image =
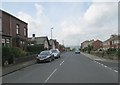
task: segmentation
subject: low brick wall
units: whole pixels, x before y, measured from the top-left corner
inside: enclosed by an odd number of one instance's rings
[[[2,67],[2,75],[0,75],[1,76],[8,74],[23,68],[31,65],[35,64],[36,60],[36,58],[37,54],[32,55],[19,58],[17,58],[14,60],[14,64],[12,64]]]
[[[18,58],[14,58],[13,63],[11,64],[5,65],[2,67],[7,67],[15,65],[21,63],[33,60],[37,59],[36,58],[37,54],[32,54],[34,55],[25,56]]]
[[[15,58],[14,63],[14,64],[18,64],[24,62],[25,62],[36,59],[37,54],[33,54],[35,55],[24,56],[26,57]]]

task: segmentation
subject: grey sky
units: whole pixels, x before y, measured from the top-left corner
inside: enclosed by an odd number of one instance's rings
[[[29,33],[29,38],[34,32],[36,35],[37,36],[45,36],[47,35],[50,39],[50,28],[53,27],[53,38],[57,39],[61,44],[64,39],[64,43],[66,46],[75,45],[80,45],[81,42],[85,40],[95,39],[99,39],[103,41],[108,38],[109,38],[111,34],[117,34],[118,30],[118,3],[116,2],[97,2],[93,1],[95,2],[26,2],[17,3],[15,2],[6,2],[2,3],[2,9],[16,16],[25,21],[30,25],[28,25]]]

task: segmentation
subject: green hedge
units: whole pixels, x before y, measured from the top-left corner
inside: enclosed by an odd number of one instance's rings
[[[45,47],[42,45],[34,45],[32,46],[27,46],[27,52],[29,52],[33,54],[39,53],[44,50],[47,50],[43,48]]]
[[[11,47],[12,48],[8,47],[2,47],[2,61],[3,67],[6,60],[8,63],[8,64],[12,64],[14,62],[14,58],[18,58],[21,57],[26,56],[27,53],[21,49],[16,47],[15,48]]]
[[[117,51],[118,50],[114,48],[110,48],[105,52],[108,54],[115,54]]]
[[[117,53],[116,53],[119,58],[120,58],[120,49],[118,49]]]

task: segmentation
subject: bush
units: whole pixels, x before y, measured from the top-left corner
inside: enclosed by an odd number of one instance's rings
[[[105,52],[108,54],[114,54],[118,51],[114,48],[110,48]]]
[[[39,53],[44,50],[45,50],[43,45],[34,45],[32,46],[27,46],[27,52],[29,52],[33,54]]]
[[[2,64],[4,67],[4,64],[7,60],[8,64],[12,64],[14,62],[14,58],[16,58],[21,57],[26,55],[27,53],[21,49],[16,47],[15,48],[11,47],[13,48],[7,47],[2,47]]]
[[[117,53],[116,53],[119,59],[120,57],[120,49],[118,49]]]
[[[4,67],[4,63],[7,61],[8,63],[8,58],[10,55],[10,48],[8,47],[2,47],[2,64]]]
[[[14,55],[15,58],[26,56],[27,53],[21,49],[16,47],[15,48],[11,48],[11,54]]]

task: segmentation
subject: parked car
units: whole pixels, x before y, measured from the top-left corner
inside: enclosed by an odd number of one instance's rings
[[[54,60],[54,55],[49,51],[43,51],[39,54],[38,55],[36,58],[37,58],[37,63],[44,62],[48,62],[46,61],[52,62],[50,61]]]
[[[51,51],[55,58],[60,58],[60,51],[57,49],[53,49],[49,50]]]
[[[80,54],[80,50],[75,50],[76,55],[77,54]]]

